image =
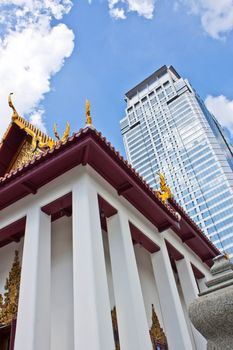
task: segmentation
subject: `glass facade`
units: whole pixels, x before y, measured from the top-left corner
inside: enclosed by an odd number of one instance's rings
[[[164,66],[126,94],[127,105],[125,118],[120,122],[127,158],[133,166],[153,188],[158,189],[159,185],[158,171],[163,172],[175,198],[220,250],[228,252],[233,257],[233,163],[232,148],[226,139],[221,127],[213,116],[206,108],[203,102],[188,81],[179,76],[173,67]]]

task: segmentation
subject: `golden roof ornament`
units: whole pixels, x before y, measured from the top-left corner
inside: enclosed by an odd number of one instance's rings
[[[14,106],[13,102],[12,101],[11,97],[13,94],[14,93],[10,93],[8,97],[8,103],[9,107],[13,110],[12,119],[13,121],[19,117],[19,115],[15,107]]]
[[[19,115],[12,101],[11,95],[12,97],[13,93],[10,93],[8,97],[8,102],[9,106],[13,111],[12,118],[12,122],[18,125],[20,129],[24,130],[27,134],[31,136],[32,140],[31,143],[35,152],[38,148],[39,149],[43,150],[48,148],[52,149],[56,142],[45,134],[40,131],[39,129],[23,118]]]
[[[163,330],[160,325],[159,321],[154,308],[154,306],[152,303],[152,325],[150,329],[150,335],[153,346],[153,349],[157,349],[156,345],[159,343],[161,345],[167,345],[167,341],[166,336]]]
[[[54,123],[54,133],[55,137],[59,140],[57,141],[64,142],[65,142],[69,136],[70,130],[70,124],[68,121],[66,124],[66,128],[62,137],[61,139],[57,131],[57,125],[58,124]]]
[[[165,176],[161,173],[156,173],[159,175],[160,181],[160,190],[155,192],[160,199],[165,203],[166,203],[168,199],[172,197],[171,191],[169,187],[166,183]]]
[[[90,125],[88,126],[92,125],[92,120],[90,112],[90,102],[87,98],[86,101],[86,125]]]
[[[114,337],[115,346],[115,350],[120,350],[119,336],[118,327],[117,318],[116,307],[114,307],[111,311],[112,322]]]
[[[17,318],[18,302],[19,297],[20,281],[21,268],[19,260],[19,255],[18,251],[15,251],[15,255],[13,264],[11,270],[7,279],[6,280],[4,297],[0,293],[0,325],[6,325],[10,324],[13,320]]]
[[[224,253],[224,255],[226,259],[226,260],[231,261],[231,258],[229,254],[228,253]]]

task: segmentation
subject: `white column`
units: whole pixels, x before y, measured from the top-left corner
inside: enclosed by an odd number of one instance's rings
[[[189,350],[193,349],[187,326],[185,319],[176,284],[165,242],[163,239],[159,251],[151,255],[152,263],[157,286],[158,290],[161,307],[164,321],[164,326],[168,342],[169,350]]]
[[[121,350],[151,350],[152,346],[149,334],[149,329],[147,321],[141,288],[135,257],[128,220],[124,212],[120,212],[107,220],[108,233],[112,271],[113,278],[114,292],[116,304],[120,343]]]
[[[181,259],[183,260],[176,261],[176,264],[179,278],[184,298],[187,309],[188,311],[188,307],[191,302],[198,297],[198,289],[192,268],[190,262],[185,258]],[[190,322],[194,340],[196,350],[205,350],[207,345],[207,343],[205,339],[194,327]]]
[[[51,222],[50,217],[45,214],[37,207],[32,207],[27,214],[23,253],[21,277],[18,314],[17,321],[16,336],[14,350],[50,350],[50,293],[51,271]]]
[[[93,349],[94,350],[115,350],[113,335],[108,288],[101,229],[97,193],[91,180],[88,175],[84,175],[77,180],[72,192],[73,202],[72,214],[73,222],[73,277],[74,299],[74,336],[75,350]]]

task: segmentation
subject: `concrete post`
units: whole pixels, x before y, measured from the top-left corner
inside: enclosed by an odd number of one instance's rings
[[[190,262],[185,258],[182,259],[177,261],[176,260],[176,264],[179,278],[187,310],[191,302],[197,298],[198,294],[198,288]],[[206,350],[207,343],[204,337],[194,328],[192,324],[191,323],[191,328],[193,336],[195,347],[196,350]]]
[[[23,253],[21,277],[18,314],[15,343],[14,350],[50,350],[50,294],[51,272],[51,222],[50,217],[43,213],[39,207],[33,207],[27,212],[26,228],[25,232]]]
[[[163,315],[165,332],[167,337],[169,350],[184,350],[193,349],[187,326],[184,315],[178,292],[167,249],[166,245],[164,240],[163,240],[159,251],[151,255],[153,268],[159,295],[160,302]]]
[[[110,252],[113,280],[114,291],[117,313],[118,325],[121,350],[151,350],[152,346],[149,334],[149,330],[146,315],[141,288],[136,262],[130,230],[128,220],[124,212],[122,211],[106,220],[107,221]]]
[[[72,194],[73,200],[73,212],[72,216],[73,222],[73,277],[74,299],[74,349],[78,350],[82,349],[111,350],[115,349],[111,319],[111,315],[104,254],[97,193],[88,175],[83,175],[77,182],[73,188]]]

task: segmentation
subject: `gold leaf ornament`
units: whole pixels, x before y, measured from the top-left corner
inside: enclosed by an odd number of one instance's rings
[[[0,296],[0,325],[6,325],[10,324],[13,320],[17,318],[18,302],[19,296],[20,280],[21,268],[19,260],[19,256],[18,251],[15,251],[15,255],[13,264],[11,270],[7,279],[6,278],[6,283],[4,288],[5,290],[4,297],[1,293]]]

